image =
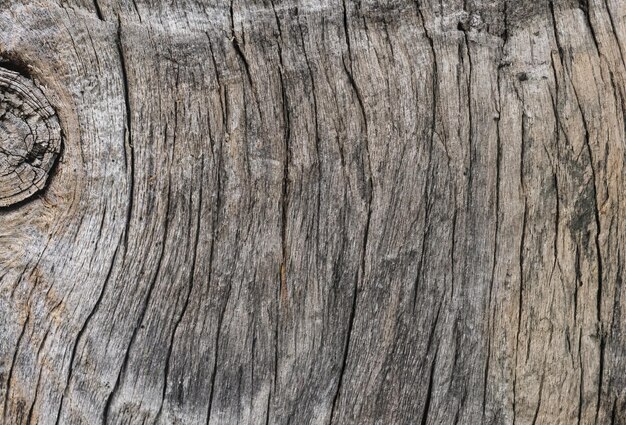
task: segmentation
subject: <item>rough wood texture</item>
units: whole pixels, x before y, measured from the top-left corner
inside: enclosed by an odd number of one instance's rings
[[[11,206],[26,199],[44,187],[61,148],[61,129],[54,112],[41,91],[29,80],[16,72],[0,67],[0,148],[0,207]]]
[[[0,62],[32,78],[56,112],[63,132],[63,153],[45,192],[0,212],[0,418],[6,424],[626,424],[626,297],[622,298],[626,245],[626,4],[624,0],[334,0],[182,0],[7,0],[0,5]],[[9,126],[4,115],[0,129],[2,149],[26,130]],[[11,102],[9,86],[0,84],[0,108]],[[5,198],[7,180],[1,180],[0,199]],[[0,156],[0,170],[7,169],[7,156]]]

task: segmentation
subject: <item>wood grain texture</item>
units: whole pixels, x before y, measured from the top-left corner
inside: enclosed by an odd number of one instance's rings
[[[0,145],[0,207],[6,207],[19,203],[44,188],[57,157],[62,148],[61,129],[54,111],[39,88],[25,76],[5,68],[0,68],[0,126],[2,133]]]
[[[217,2],[208,0],[9,0],[0,5],[0,64],[26,70],[56,113],[63,133],[63,151],[46,191],[0,213],[0,423],[17,424],[626,424],[626,309],[621,296],[626,252],[626,3],[622,0],[237,0]],[[0,127],[0,141],[12,140],[13,130]],[[0,84],[0,107],[6,103],[7,89]]]

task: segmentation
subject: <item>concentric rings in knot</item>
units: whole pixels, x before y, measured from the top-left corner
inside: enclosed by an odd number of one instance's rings
[[[55,112],[41,90],[29,79],[16,72],[0,67],[0,207],[10,206],[25,200],[45,187],[49,175],[60,152],[62,143],[61,128]]]

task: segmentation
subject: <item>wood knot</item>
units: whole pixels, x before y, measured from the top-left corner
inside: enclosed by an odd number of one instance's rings
[[[43,93],[30,79],[15,71],[0,67],[0,207],[7,207],[25,200],[45,187],[50,173],[61,150],[62,142],[61,128],[56,114]]]

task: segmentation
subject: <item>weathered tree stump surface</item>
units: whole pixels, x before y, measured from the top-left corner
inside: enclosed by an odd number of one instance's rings
[[[0,423],[11,424],[626,424],[626,297],[622,299],[626,246],[626,2],[622,0],[333,0],[178,0],[5,0],[0,7]]]

